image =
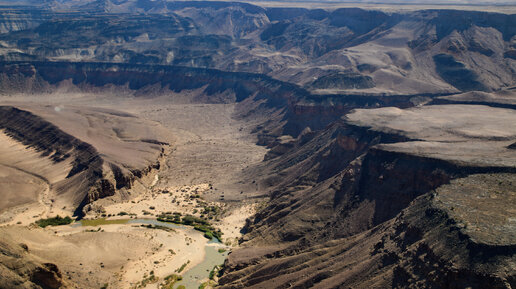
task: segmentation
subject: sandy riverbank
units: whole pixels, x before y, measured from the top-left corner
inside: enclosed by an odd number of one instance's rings
[[[91,227],[69,226],[49,227],[44,229],[10,226],[0,228],[0,233],[10,240],[22,240],[27,247],[29,253],[44,262],[57,264],[64,275],[81,288],[98,288],[107,283],[110,288],[130,288],[138,284],[152,273],[158,278],[157,282],[141,288],[156,288],[163,278],[173,273],[183,265],[188,263],[183,272],[203,261],[205,252],[204,248],[208,240],[199,233],[190,228],[178,228],[173,230],[151,229],[143,227],[138,224],[114,224]]]
[[[102,212],[92,212],[85,217],[88,218],[97,218],[105,216],[111,216],[111,218],[126,218],[128,215],[134,218],[154,218],[163,213],[170,212],[176,212],[186,215],[191,215],[205,218],[216,227],[221,229],[223,233],[223,242],[234,246],[238,244],[237,240],[242,236],[241,230],[245,224],[246,219],[255,213],[256,202],[233,204],[218,202],[213,202],[205,201],[204,197],[214,192],[213,186],[209,184],[198,184],[200,185],[153,188],[129,201],[123,202],[111,203],[108,201],[100,201],[99,204],[104,204]],[[209,213],[205,212],[209,209]]]

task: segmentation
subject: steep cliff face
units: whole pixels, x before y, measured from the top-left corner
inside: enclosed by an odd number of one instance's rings
[[[311,96],[309,92],[293,84],[282,82],[260,74],[226,72],[217,70],[170,66],[160,66],[102,63],[38,62],[3,62],[0,69],[0,90],[5,94],[22,92],[37,93],[54,91],[63,83],[72,85],[83,91],[106,91],[111,93],[113,86],[120,88],[124,94],[141,97],[146,94],[167,95],[169,91],[178,92],[186,90],[203,89],[203,99],[192,99],[191,102],[218,103],[239,102],[237,118],[263,118],[263,113],[274,114],[270,111],[275,111],[288,123],[283,123],[279,120],[270,121],[256,130],[261,134],[262,143],[267,144],[282,134],[298,135],[306,126],[315,129],[324,128],[327,124],[339,118],[342,113],[356,107],[376,104],[380,106],[390,104],[407,102],[406,98],[393,98],[350,96],[336,97],[331,101],[325,97]]]
[[[96,198],[105,196],[114,193],[111,186],[106,184],[102,185],[101,179],[103,175],[102,167],[103,161],[96,150],[92,146],[77,139],[70,135],[65,133],[54,125],[31,113],[12,107],[3,106],[1,108],[1,127],[5,132],[9,136],[29,147],[33,147],[40,152],[42,156],[50,158],[56,163],[68,160],[73,165],[65,178],[68,179],[61,184],[56,184],[60,194],[69,195],[74,191],[73,195],[74,205],[78,207],[77,212],[80,212],[84,203]],[[77,188],[67,188],[68,184],[78,183],[79,180],[86,180],[83,185]]]
[[[0,108],[0,128],[4,133],[27,147],[36,149],[42,157],[51,159],[55,164],[66,162],[70,164],[69,171],[64,174],[64,178],[48,179],[52,190],[57,194],[59,198],[65,200],[71,207],[75,208],[75,214],[79,216],[83,214],[82,209],[88,204],[101,198],[112,196],[120,189],[129,189],[135,180],[147,174],[153,169],[159,169],[159,159],[147,166],[140,168],[134,167],[131,171],[124,167],[105,160],[94,146],[79,139],[65,132],[52,123],[30,112],[13,107],[4,106]],[[41,174],[35,170],[34,174]]]
[[[514,128],[500,124],[515,117],[511,108],[499,108],[498,104],[511,102],[510,92],[483,97],[491,106],[467,105],[447,105],[425,106],[402,109],[397,108],[357,109],[347,114],[343,119],[318,132],[307,130],[294,139],[282,138],[270,152],[262,168],[257,169],[262,175],[261,184],[270,186],[272,191],[270,203],[246,223],[247,233],[242,240],[242,248],[232,253],[226,263],[226,270],[221,282],[227,288],[297,287],[336,288],[348,287],[367,288],[480,288],[484,286],[496,288],[511,288],[514,278],[514,264],[515,240],[510,207],[514,204],[513,181],[516,171],[515,155],[510,148],[516,136]],[[448,98],[474,99],[471,95]]]
[[[270,159],[257,169],[263,176],[262,183],[267,184],[274,184],[270,205],[257,214],[252,222],[248,224],[246,239],[267,243],[296,240],[300,238],[323,239],[347,236],[358,233],[389,220],[410,204],[415,198],[432,190],[454,178],[483,170],[458,166],[444,161],[402,153],[391,152],[374,148],[378,143],[391,143],[410,140],[402,136],[368,131],[368,129],[342,123],[334,123],[325,130],[314,135],[308,141],[302,137],[290,143],[285,153],[280,153],[276,148],[271,151]]]
[[[447,288],[512,288],[514,284],[514,270],[506,270],[507,266],[515,266],[514,248],[503,246],[496,246],[486,249],[463,233],[461,226],[433,201],[432,196],[423,196],[415,200],[408,208],[403,210],[394,218],[373,229],[345,238],[323,241],[313,244],[304,242],[286,246],[273,246],[257,249],[247,248],[232,253],[226,265],[227,272],[221,280],[224,288],[261,288],[268,287],[281,288],[285,287],[306,288]]]
[[[21,110],[14,107],[4,106],[0,108],[2,113],[1,124],[1,129],[5,129],[6,134],[27,146],[35,147],[39,151],[41,151],[42,155],[47,156],[55,162],[60,162],[70,157],[74,158],[72,162],[73,166],[67,177],[72,177],[90,167],[98,169],[103,164],[98,154],[92,146],[82,142],[63,132],[50,123],[26,111]]]
[[[256,98],[265,100],[269,103],[286,104],[289,98],[299,97],[308,94],[304,90],[290,84],[281,82],[259,74],[243,73],[233,73],[210,69],[191,68],[177,66],[139,65],[108,63],[41,62],[3,62],[1,72],[6,80],[2,82],[4,93],[19,91],[32,92],[30,85],[24,87],[14,86],[13,82],[18,79],[25,82],[43,83],[47,85],[55,85],[65,80],[70,79],[74,85],[82,86],[87,89],[88,86],[101,87],[108,85],[123,86],[127,85],[130,90],[136,90],[158,84],[162,87],[178,92],[183,90],[200,88],[208,84],[204,91],[209,96],[229,89],[234,91],[236,98],[228,101],[240,101],[256,93]],[[37,91],[40,87],[32,88]]]
[[[7,94],[20,93],[49,93],[55,91],[61,86],[87,91],[113,93],[113,86],[122,94],[142,97],[146,95],[167,95],[187,90],[202,89],[202,97],[188,101],[207,103],[239,103],[235,117],[249,119],[255,118],[262,119],[262,124],[255,131],[258,135],[260,144],[273,145],[277,137],[286,134],[296,137],[308,127],[312,130],[322,129],[330,123],[337,120],[344,114],[355,108],[364,107],[382,107],[386,106],[409,107],[414,106],[413,98],[422,96],[431,98],[437,95],[431,94],[405,95],[375,94],[320,95],[311,93],[305,89],[291,83],[279,81],[264,75],[251,73],[229,72],[212,69],[206,69],[176,66],[144,65],[138,64],[51,62],[30,61],[26,62],[16,62],[6,61],[0,63],[0,92]],[[278,115],[275,119],[264,117],[264,115]]]
[[[477,181],[466,176],[486,173],[498,183],[507,183],[500,174],[507,171],[512,179],[516,169],[509,167],[491,167],[468,165],[406,153],[383,150],[378,144],[411,141],[398,134],[387,134],[343,123],[316,134],[310,141],[291,145],[294,149],[269,160],[276,168],[275,172],[283,181],[272,193],[269,205],[247,223],[247,233],[242,241],[243,248],[235,251],[229,257],[221,284],[226,288],[294,287],[299,288],[383,288],[387,287],[406,288],[482,288],[486,286],[496,288],[511,288],[515,271],[508,273],[504,268],[514,265],[515,239],[511,237],[494,244],[484,237],[474,237],[474,228],[468,231],[463,229],[472,225],[462,209],[475,207],[480,212],[493,210],[464,191],[464,200],[470,200],[478,205],[460,203],[458,197],[449,197],[449,193],[474,188]],[[506,228],[510,213],[500,213],[502,217],[500,228]],[[486,217],[485,224],[476,224],[476,228],[482,228],[498,218]],[[512,190],[505,185],[497,185],[500,192]],[[317,143],[329,145],[315,149]],[[304,149],[315,154],[303,155]],[[512,197],[501,202],[514,202]],[[438,188],[439,198],[434,194]],[[507,233],[496,233],[500,237]],[[456,185],[454,179],[461,183]]]

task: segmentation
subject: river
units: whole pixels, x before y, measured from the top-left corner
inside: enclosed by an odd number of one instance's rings
[[[205,256],[203,261],[192,268],[186,271],[182,275],[183,279],[174,285],[174,289],[182,285],[187,289],[198,289],[202,282],[207,280],[211,271],[215,266],[223,264],[228,255],[228,251],[219,252],[219,249],[226,249],[228,248],[215,238],[214,238],[205,245]],[[164,222],[162,222],[152,219],[118,219],[114,220],[98,219],[93,220],[83,220],[79,223],[72,224],[75,226],[94,226],[114,224],[149,224],[163,226],[173,228],[187,228],[187,226]],[[202,232],[198,232],[199,234],[203,234]]]

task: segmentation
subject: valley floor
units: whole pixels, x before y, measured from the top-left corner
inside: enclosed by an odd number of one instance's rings
[[[94,201],[84,219],[106,218],[110,220],[137,218],[153,219],[166,212],[173,212],[198,216],[205,213],[215,227],[222,230],[224,246],[236,246],[246,219],[254,213],[263,193],[256,187],[246,186],[238,181],[242,170],[263,160],[267,149],[256,145],[256,140],[249,135],[251,124],[238,121],[233,117],[235,104],[200,104],[178,103],[169,98],[127,98],[115,96],[77,95],[45,95],[43,105],[39,96],[16,96],[16,103],[6,97],[1,100],[2,104],[24,107],[51,106],[65,110],[69,107],[90,107],[93,103],[97,109],[115,109],[157,123],[166,129],[172,140],[164,152],[159,170],[154,170],[134,182],[131,188],[118,195]],[[44,177],[22,171],[23,167],[35,162],[45,162],[45,158],[2,133],[0,145],[5,157],[0,162],[1,182],[17,190],[24,189],[12,178],[22,174],[33,190],[23,190],[27,196],[21,199],[17,197],[15,207],[8,197],[2,204],[4,208],[0,215],[2,219],[2,234],[12,241],[23,240],[32,255],[39,260],[56,264],[72,282],[82,288],[96,288],[104,284],[118,288],[128,288],[135,285],[141,288],[157,288],[165,277],[176,272],[184,263],[183,273],[194,267],[204,259],[204,247],[208,241],[201,233],[188,227],[168,231],[146,228],[133,224],[106,224],[94,227],[84,227],[73,225],[57,227],[38,228],[32,223],[41,218],[72,214],[71,209],[54,204],[55,193]],[[162,280],[158,282],[145,282],[152,274]],[[12,157],[22,160],[18,169]]]

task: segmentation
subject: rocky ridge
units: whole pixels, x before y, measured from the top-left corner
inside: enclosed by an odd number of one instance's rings
[[[25,6],[3,10],[2,25],[6,31],[0,37],[2,44],[0,52],[3,60],[79,61],[84,62],[106,62],[171,65],[219,69],[225,71],[262,73],[284,81],[299,85],[321,94],[383,94],[454,93],[460,91],[481,90],[490,91],[509,86],[514,82],[515,61],[513,57],[515,31],[513,25],[515,15],[472,11],[428,10],[399,13],[346,8],[332,10],[293,8],[264,8],[246,3],[142,1],[95,1],[81,7],[73,1],[64,1],[61,8]],[[27,19],[25,24],[20,24],[20,18]],[[134,16],[128,12],[142,12]]]
[[[471,11],[429,10],[400,13],[346,8],[333,10],[264,8],[242,3],[141,1],[92,1],[81,7],[66,1],[44,4],[40,9],[56,17],[18,25],[13,11],[4,12],[0,70],[0,91],[7,96],[19,93],[42,95],[62,90],[109,93],[138,98],[177,97],[177,93],[197,90],[192,103],[237,103],[234,117],[259,122],[252,132],[260,143],[270,149],[262,163],[244,170],[244,181],[268,191],[270,199],[253,218],[248,219],[241,247],[229,256],[220,282],[223,288],[348,288],[515,288],[514,182],[516,174],[514,116],[514,15]],[[52,151],[49,155],[68,160],[75,156],[75,176],[89,172],[97,176],[99,190],[86,194],[92,200],[128,186],[148,169],[137,171],[120,165],[113,156],[96,165],[99,150],[85,143],[68,157],[69,148]],[[161,145],[161,140],[146,137],[139,142]],[[11,135],[30,142],[21,128]],[[138,8],[138,17],[116,14]],[[22,7],[16,13],[33,13],[33,7]],[[56,136],[69,136],[46,124]],[[50,37],[61,30],[65,40]],[[80,18],[72,9],[85,9]],[[50,145],[39,144],[44,152]]]
[[[53,163],[70,162],[70,168],[64,179],[60,179],[50,184],[56,193],[58,198],[68,200],[71,206],[75,208],[75,214],[81,216],[86,205],[98,199],[113,195],[120,189],[130,189],[133,182],[137,179],[147,174],[153,169],[159,169],[159,160],[156,159],[154,163],[142,168],[127,169],[116,163],[106,163],[105,157],[101,155],[95,147],[88,143],[82,141],[58,128],[57,126],[30,112],[9,106],[1,106],[1,112],[2,116],[1,127],[8,136],[30,148],[34,148],[43,157],[51,159]]]
[[[427,288],[439,287],[511,288],[514,277],[514,263],[515,240],[512,235],[511,203],[515,200],[511,190],[516,167],[511,163],[493,161],[488,165],[480,160],[457,160],[446,154],[427,156],[421,148],[417,151],[392,149],[415,140],[400,130],[380,128],[381,124],[370,115],[383,109],[362,111],[369,116],[362,119],[369,126],[359,126],[347,120],[339,125],[334,124],[322,132],[313,134],[311,140],[294,142],[289,150],[268,160],[275,169],[269,174],[285,180],[275,187],[269,204],[247,224],[248,232],[242,241],[244,248],[233,253],[226,263],[226,273],[222,279],[223,288],[251,288],[292,286],[300,288],[339,288],[343,286],[362,288],[378,287]],[[493,187],[485,192],[478,183],[491,182]],[[490,196],[503,203],[491,204],[482,199]],[[263,181],[278,184],[273,176]],[[474,153],[461,148],[464,156]],[[493,150],[503,149],[494,145]],[[348,118],[356,116],[352,112]]]

